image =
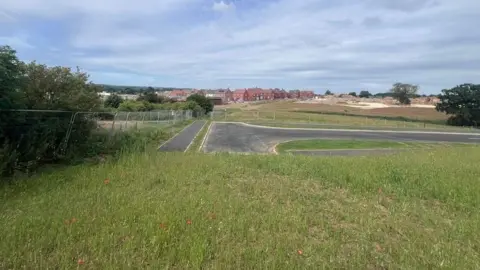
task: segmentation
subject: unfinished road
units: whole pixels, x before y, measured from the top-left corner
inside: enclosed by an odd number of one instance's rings
[[[198,120],[188,126],[173,137],[160,146],[159,149],[160,151],[169,152],[182,152],[186,151],[204,125],[207,122]]]
[[[275,147],[278,143],[295,140],[312,139],[345,139],[399,141],[410,142],[414,141],[421,142],[469,143],[480,143],[480,133],[459,133],[449,132],[415,131],[379,130],[328,129],[288,128],[280,128],[260,126],[242,123],[213,122],[211,126],[204,144],[202,148],[203,152],[226,152],[249,153],[266,153],[273,152]]]

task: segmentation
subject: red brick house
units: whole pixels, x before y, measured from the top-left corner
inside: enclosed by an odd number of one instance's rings
[[[247,101],[249,100],[248,91],[245,89],[237,89],[232,92],[232,99],[235,101]]]
[[[182,90],[174,90],[170,92],[168,96],[169,98],[179,100],[184,100],[191,94],[190,91]]]
[[[273,90],[274,98],[275,99],[283,99],[287,98],[287,92],[285,90],[281,90],[277,88]]]
[[[259,88],[249,88],[251,89],[247,89],[248,95],[248,100],[250,101],[269,100],[273,100],[274,98],[274,91],[270,89],[268,90],[263,89]]]

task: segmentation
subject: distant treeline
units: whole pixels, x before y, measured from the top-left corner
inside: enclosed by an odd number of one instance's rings
[[[106,92],[112,93],[123,94],[138,94],[150,92],[154,92],[171,91],[181,89],[186,89],[184,88],[160,87],[140,86],[122,86],[116,85],[96,84],[99,86]]]
[[[386,93],[381,93],[373,94],[372,97],[378,98],[393,97],[393,93],[391,92],[384,92]],[[421,95],[418,94],[414,95],[414,98],[427,97],[436,97],[440,96],[438,94],[436,95],[432,94],[428,95],[423,94]]]

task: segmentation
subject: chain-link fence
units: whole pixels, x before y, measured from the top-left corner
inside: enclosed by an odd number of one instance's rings
[[[147,128],[155,129],[162,128],[166,133],[173,132],[175,126],[198,115],[191,111],[170,111],[126,112],[81,112],[42,110],[0,110],[0,172],[7,175],[13,174],[12,170],[21,169],[33,163],[39,163],[62,159],[67,155],[79,154],[84,151],[94,152],[105,147],[119,139],[116,135],[125,131],[136,130]]]
[[[314,112],[276,111],[270,110],[266,111],[252,110],[227,109],[215,110],[209,114],[212,121],[238,121],[259,124],[272,125],[282,127],[306,127],[319,128],[331,126],[334,127],[348,127],[381,128],[417,129],[428,130],[446,130],[470,132],[480,132],[479,127],[467,127],[449,126],[438,121],[420,119],[411,119],[403,117],[372,115],[371,116],[357,115],[328,112]]]

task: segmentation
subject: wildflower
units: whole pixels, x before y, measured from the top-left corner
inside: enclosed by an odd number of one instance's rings
[[[110,182],[110,180],[108,178],[104,180],[104,184],[109,184]]]
[[[300,256],[301,254],[302,256],[303,252],[302,250],[298,250],[297,252]]]
[[[216,219],[216,214],[211,212],[208,213],[208,218],[212,220]]]
[[[192,222],[189,218],[186,223],[189,225],[193,224],[192,223]]]
[[[383,249],[377,242],[375,247],[377,252],[381,252]]]
[[[85,263],[83,259],[78,259],[77,264],[79,265],[83,265]]]
[[[161,229],[166,230],[167,228],[168,227],[164,224],[162,222],[159,226]]]
[[[73,218],[69,220],[67,219],[68,220],[64,220],[64,224],[66,225],[70,225],[78,221],[76,218]]]

